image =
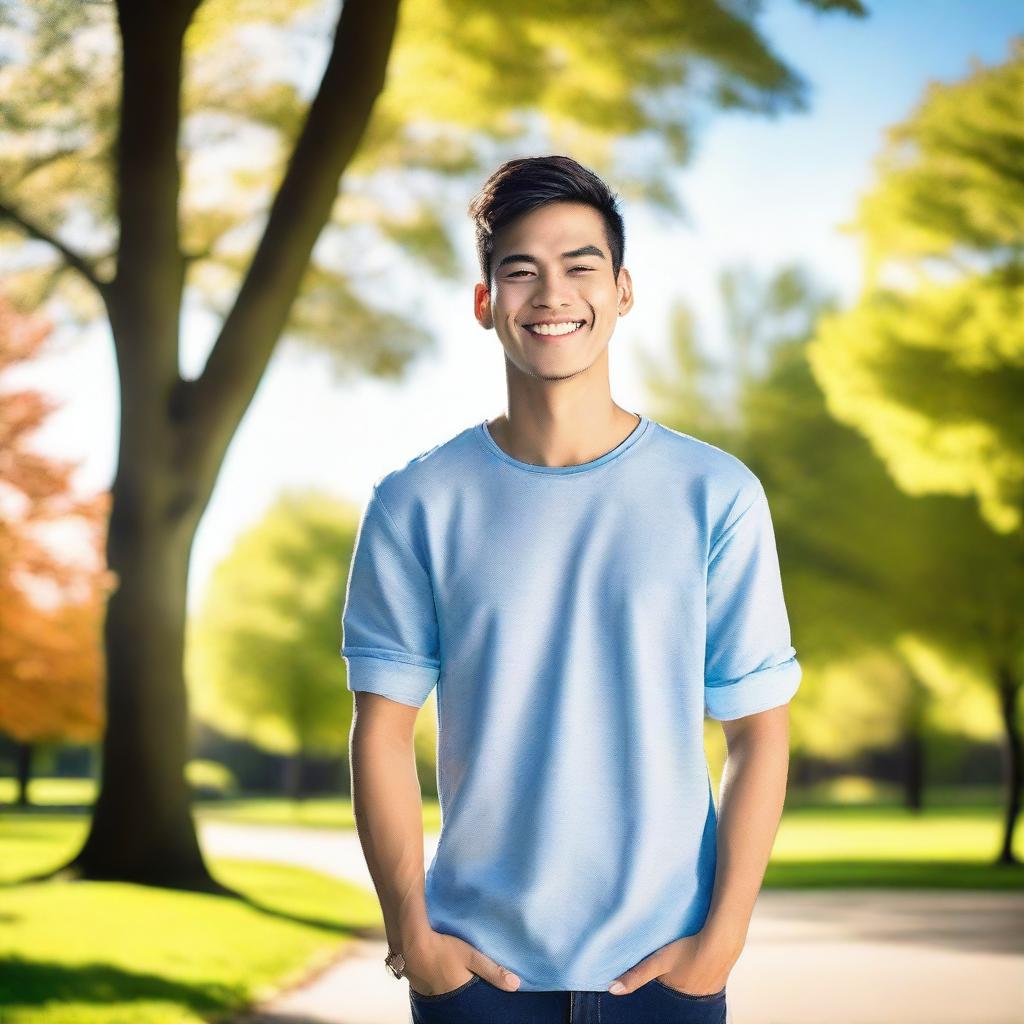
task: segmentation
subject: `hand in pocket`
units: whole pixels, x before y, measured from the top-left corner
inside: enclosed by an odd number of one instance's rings
[[[520,980],[460,937],[432,931],[421,941],[411,945],[405,953],[406,967],[405,974],[414,993],[423,996],[438,996],[454,992],[477,976],[506,991],[516,991]]]

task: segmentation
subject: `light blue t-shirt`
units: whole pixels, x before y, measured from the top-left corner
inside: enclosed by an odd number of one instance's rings
[[[437,685],[437,775],[442,824],[439,845],[424,877],[428,916],[433,929],[460,937],[521,978],[520,990],[606,990],[611,981],[659,947],[702,929],[715,878],[717,817],[703,742],[703,718],[732,719],[787,703],[797,690],[802,674],[791,639],[769,506],[761,482],[742,461],[722,449],[643,417],[630,435],[605,455],[584,464],[553,468],[517,461],[499,447],[482,421],[378,479],[360,522],[342,618],[347,685],[420,708]]]

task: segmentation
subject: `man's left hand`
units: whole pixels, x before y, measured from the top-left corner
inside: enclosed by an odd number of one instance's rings
[[[725,986],[729,974],[738,956],[710,944],[702,931],[682,937],[660,948],[618,977],[609,987],[611,994],[624,995],[632,992],[656,978],[669,987],[691,995],[715,994]],[[622,984],[621,990],[615,986]]]

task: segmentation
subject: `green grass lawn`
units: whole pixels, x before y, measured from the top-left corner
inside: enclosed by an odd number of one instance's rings
[[[889,887],[985,889],[1024,888],[1024,866],[995,867],[991,864],[1000,849],[1002,812],[998,806],[954,802],[945,806],[929,807],[916,816],[899,806],[793,807],[784,812],[763,887]],[[1015,830],[1014,854],[1024,861],[1024,826]]]
[[[195,807],[198,815],[255,824],[279,824],[324,827],[354,828],[351,803],[348,799],[315,797],[296,803],[272,795],[265,797],[197,801]],[[96,789],[95,781],[88,779],[41,778],[32,781],[28,790],[34,808],[55,808],[84,810],[94,801]],[[436,800],[424,800],[424,828],[435,830],[440,828],[440,811]],[[3,776],[0,780],[0,812],[14,802],[16,790],[13,779]]]
[[[13,884],[18,878],[61,863],[81,842],[87,825],[83,816],[6,813],[0,817],[0,881],[4,882],[0,930],[0,1019],[5,1024],[193,1024],[217,1020],[299,979],[320,963],[331,958],[354,933],[380,927],[379,909],[373,894],[305,869],[253,861],[212,858],[209,863],[216,877],[245,893],[252,902],[111,882],[56,882]]]
[[[80,882],[18,883],[19,878],[60,865],[84,839],[91,787],[41,779],[31,794],[40,805],[23,814],[7,808],[0,815],[0,885],[4,885],[0,920],[0,1020],[5,1024],[195,1024],[214,1021],[294,981],[337,951],[354,932],[381,926],[375,894],[304,869],[251,861],[210,858],[213,874],[249,896],[255,906],[220,897],[174,892],[118,883]],[[1024,888],[1024,868],[998,869],[990,864],[998,847],[1001,813],[997,803],[951,795],[916,817],[891,802],[825,806],[808,799],[787,802],[764,888],[823,886],[853,888],[885,886],[980,889]],[[296,807],[270,799],[199,805],[198,816],[260,823],[352,828],[351,805],[345,800],[309,800]],[[436,829],[440,823],[436,801],[425,806],[425,828]],[[1024,859],[1024,846],[1018,829],[1017,854]],[[54,810],[78,804],[78,811]]]
[[[790,792],[765,881],[765,887],[829,886],[834,887],[887,886],[962,888],[1024,888],[1024,868],[993,868],[991,864],[999,848],[1002,815],[998,789],[935,789],[928,792],[925,810],[916,815],[905,810],[890,791],[869,802],[828,803],[822,791]],[[295,804],[276,797],[200,802],[195,806],[198,819],[225,820],[257,824],[354,829],[351,801],[340,798],[311,798]],[[40,779],[33,783],[31,794],[38,807],[78,805],[81,814],[93,794],[93,784],[87,780]],[[440,826],[440,811],[436,800],[424,801],[424,829],[435,832]],[[1015,853],[1024,861],[1024,827],[1016,828]],[[3,784],[11,781],[0,778],[0,798],[13,795],[13,788],[5,794]]]
[[[855,806],[787,805],[763,887],[846,887],[879,886],[965,888],[1024,888],[1024,868],[994,869],[990,864],[1000,847],[1002,810],[995,804],[979,804],[955,798],[945,805],[926,808],[918,817],[897,805]],[[198,817],[251,823],[352,829],[354,825],[350,801],[317,799],[297,805],[267,799],[240,801],[230,805],[201,805]],[[424,803],[424,828],[430,832],[440,829],[440,810],[435,800]],[[1024,824],[1015,832],[1015,853],[1024,861]]]

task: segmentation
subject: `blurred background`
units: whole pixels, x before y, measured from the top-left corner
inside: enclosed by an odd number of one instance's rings
[[[792,751],[788,800],[746,948],[729,981],[732,1021],[744,1023],[1020,1021],[1024,997],[1021,687],[1024,665],[1024,11],[1018,3],[701,0],[583,5],[549,0],[499,8],[473,0],[176,0],[163,4],[0,2],[0,970],[0,1019],[6,1024],[391,1022],[408,1020],[407,985],[386,975],[380,913],[352,820],[347,746],[353,708],[339,651],[341,610],[359,512],[378,476],[505,407],[503,351],[470,311],[478,271],[466,203],[506,158],[564,152],[600,173],[621,196],[636,303],[611,340],[612,393],[618,404],[734,452],[760,476],[770,500],[802,685],[791,705]],[[435,696],[419,714],[416,739],[428,862],[437,837]],[[706,722],[706,748],[716,793],[726,750],[720,727]]]

